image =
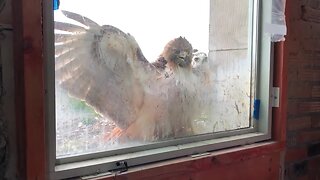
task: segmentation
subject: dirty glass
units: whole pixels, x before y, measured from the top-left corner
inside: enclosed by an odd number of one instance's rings
[[[56,130],[56,157],[65,157],[88,153],[111,150],[205,134],[248,128],[252,125],[250,117],[251,112],[252,82],[252,62],[250,50],[249,0],[215,0],[110,0],[106,1],[96,0],[60,0],[60,8],[54,12],[55,26],[55,80]]]

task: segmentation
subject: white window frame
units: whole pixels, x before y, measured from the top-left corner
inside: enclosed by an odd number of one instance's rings
[[[126,161],[129,167],[174,158],[213,151],[219,149],[241,145],[250,144],[261,141],[267,140],[271,138],[271,115],[272,111],[271,94],[273,74],[272,45],[269,35],[263,32],[265,24],[271,23],[271,19],[272,1],[255,0],[251,0],[250,7],[252,10],[252,18],[250,18],[249,23],[255,30],[249,32],[254,40],[250,45],[249,51],[253,59],[259,59],[258,63],[254,63],[252,68],[257,70],[252,76],[255,80],[257,86],[255,98],[260,99],[260,116],[259,120],[252,120],[253,127],[249,128],[196,136],[139,146],[128,149],[124,149],[88,154],[72,157],[56,159],[55,108],[54,58],[54,47],[53,12],[52,1],[44,1],[44,44],[46,64],[44,68],[46,73],[46,128],[48,144],[49,174],[50,179],[59,179],[83,176],[106,172],[111,170],[118,169],[117,162]]]

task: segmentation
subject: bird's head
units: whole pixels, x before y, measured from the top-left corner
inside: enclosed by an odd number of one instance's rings
[[[192,60],[192,64],[191,62],[193,68],[194,68],[198,67],[207,62],[208,62],[208,58],[206,53],[202,52],[198,52],[197,50],[195,51],[194,51]]]
[[[193,49],[191,44],[184,38],[180,36],[179,38],[174,39],[167,43],[165,47],[163,53],[162,51],[162,56],[167,60],[168,64],[169,67],[174,69],[178,67],[186,68],[191,67],[191,65],[193,54]]]

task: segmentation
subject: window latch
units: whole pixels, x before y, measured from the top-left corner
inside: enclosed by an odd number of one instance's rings
[[[128,163],[125,161],[119,161],[117,162],[116,163],[116,169],[114,169],[114,171],[118,171],[119,173],[126,172],[128,169]]]

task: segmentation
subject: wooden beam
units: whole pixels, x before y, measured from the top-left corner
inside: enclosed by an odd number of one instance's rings
[[[42,0],[14,0],[13,3],[13,13],[14,21],[13,25],[14,29],[14,55],[15,85],[15,93],[16,97],[15,101],[16,107],[16,114],[19,156],[19,170],[21,179],[46,179],[46,156],[45,133],[44,104],[44,74],[43,43],[42,10]]]
[[[283,51],[284,43],[282,42],[278,42],[280,43],[275,43],[274,52],[275,56],[274,57],[274,76],[273,74],[274,79],[273,83],[275,87],[280,87],[280,107],[278,108],[273,108],[272,119],[272,139],[283,143],[284,145],[286,138],[286,130],[287,108],[287,61],[284,57],[284,49]]]
[[[13,30],[13,44],[14,76],[15,84],[14,82],[15,98],[15,115],[17,138],[17,155],[18,165],[17,169],[18,175],[17,173],[18,178],[24,179],[26,178],[25,157],[26,159],[25,148],[26,147],[25,140],[25,123],[24,116],[25,112],[24,105],[24,64],[22,60],[23,58],[23,49],[22,26],[22,5],[21,1],[17,0],[18,1],[10,1],[12,2]]]
[[[260,143],[239,147],[215,151],[209,155],[197,158],[185,157],[140,166],[131,168],[127,172],[121,173],[115,173],[105,177],[94,178],[90,180],[109,180],[118,179],[122,180],[129,179],[151,179],[155,180],[162,179],[197,179],[201,180],[212,179],[222,180],[227,179],[236,179],[236,177],[243,179],[278,179],[281,171],[280,164],[279,162],[281,158],[280,152],[282,151],[284,147],[281,143],[273,142],[266,143]]]

